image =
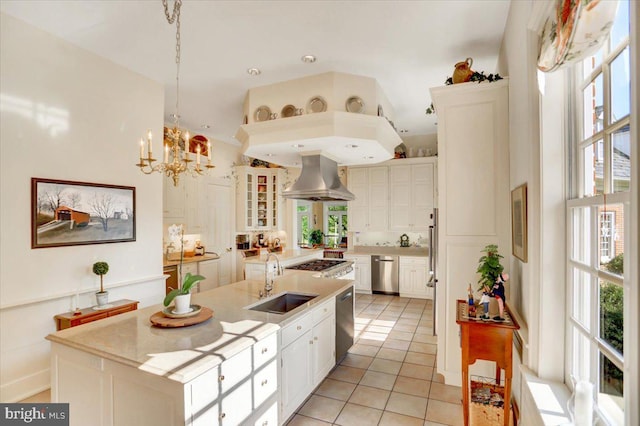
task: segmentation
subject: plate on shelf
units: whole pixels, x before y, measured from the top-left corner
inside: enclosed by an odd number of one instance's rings
[[[258,107],[254,113],[254,120],[257,122],[261,122],[270,120],[271,116],[271,111],[269,107],[264,105],[259,107]]]
[[[364,113],[365,111],[365,105],[363,101],[360,97],[355,96],[351,96],[353,97],[348,98],[345,104],[346,110],[346,111],[354,113]]]
[[[317,96],[310,99],[307,104],[307,112],[310,113],[317,113],[326,111],[327,107],[326,101],[321,97]]]
[[[282,108],[281,113],[282,118],[287,118],[296,115],[296,109],[294,105],[288,104]]]
[[[170,306],[164,309],[163,309],[162,313],[169,318],[186,318],[198,315],[202,309],[201,305],[193,304],[190,307],[190,311],[185,313],[180,314],[174,313],[175,306]]]

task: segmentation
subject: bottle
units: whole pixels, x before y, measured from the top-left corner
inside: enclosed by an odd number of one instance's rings
[[[472,288],[471,283],[469,283],[468,288],[468,316],[471,317],[475,318],[476,317],[476,313],[475,302]]]
[[[199,240],[197,240],[195,244],[195,256],[200,256],[205,254],[205,248],[201,245],[201,241]]]

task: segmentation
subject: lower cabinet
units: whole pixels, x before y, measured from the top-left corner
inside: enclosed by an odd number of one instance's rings
[[[219,260],[214,260],[202,261],[198,263],[198,274],[203,276],[206,278],[198,283],[198,288],[200,292],[210,290],[219,287]]]
[[[429,275],[427,258],[416,257],[400,256],[399,265],[399,291],[401,297],[405,297],[429,299],[433,299],[433,288],[427,286]]]
[[[355,283],[354,283],[356,292],[371,294],[372,290],[371,287],[371,255],[346,255],[345,259],[354,261],[354,277]]]
[[[335,299],[323,303],[301,318],[288,325],[281,330],[281,363],[280,388],[281,408],[280,419],[283,424],[294,412],[331,370],[335,364]]]

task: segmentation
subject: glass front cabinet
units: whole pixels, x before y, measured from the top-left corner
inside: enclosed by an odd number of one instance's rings
[[[282,223],[284,200],[281,196],[284,182],[285,169],[279,168],[256,168],[248,166],[238,166],[236,170],[238,178],[237,185],[237,198],[238,232],[266,230],[277,230],[283,227]]]

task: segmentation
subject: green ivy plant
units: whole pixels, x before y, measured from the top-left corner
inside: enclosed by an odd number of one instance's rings
[[[480,285],[478,289],[483,290],[486,286],[487,290],[492,288],[496,280],[504,270],[503,266],[500,264],[500,260],[504,257],[498,253],[498,245],[490,244],[485,247],[481,252],[485,253],[479,260],[478,268],[476,272],[480,274],[481,278],[478,282]]]
[[[469,82],[477,82],[479,83],[484,81],[491,82],[497,81],[503,79],[498,73],[494,74],[485,75],[485,72],[480,72],[474,71],[469,80]],[[437,113],[436,112],[435,108],[432,102],[425,112],[428,115]],[[445,82],[445,85],[450,85],[454,84],[452,77],[448,77]]]
[[[100,292],[102,293],[104,292],[103,283],[103,275],[107,274],[109,270],[109,266],[107,262],[101,261],[94,263],[92,269],[93,273],[100,276]]]

